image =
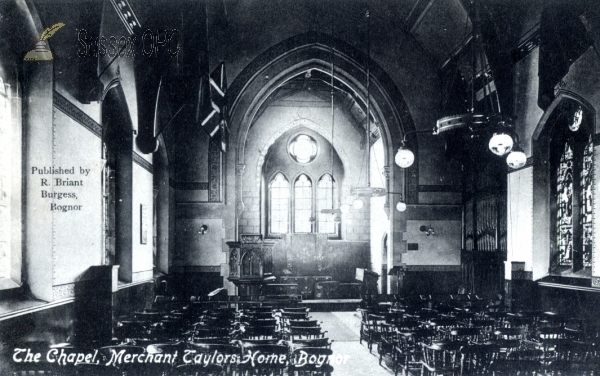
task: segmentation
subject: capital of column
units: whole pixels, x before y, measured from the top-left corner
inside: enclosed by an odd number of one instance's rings
[[[237,164],[236,167],[236,175],[241,176],[244,174],[246,166],[245,164]]]
[[[389,179],[391,174],[391,167],[388,165],[387,165],[383,167],[383,174],[385,178]]]

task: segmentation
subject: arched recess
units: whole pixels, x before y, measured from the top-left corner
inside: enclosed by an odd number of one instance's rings
[[[555,183],[552,172],[555,164],[551,162],[552,156],[557,153],[553,150],[553,137],[560,133],[556,128],[561,125],[567,127],[567,110],[574,106],[581,106],[583,110],[583,121],[581,125],[582,130],[590,134],[595,146],[598,132],[596,121],[596,109],[582,97],[575,93],[561,89],[540,120],[532,136],[533,155],[533,219],[536,229],[533,233],[533,244],[537,245],[533,249],[533,281],[548,274],[554,268],[553,257],[556,252],[555,245],[553,216],[555,212],[554,208],[556,204],[553,199],[554,195],[552,188]],[[596,216],[600,207],[597,202],[596,188],[594,187],[592,200],[593,210]],[[596,276],[600,273],[596,257],[592,262],[592,275]],[[593,176],[597,176],[599,162],[595,160]],[[597,252],[598,246],[594,241],[592,252],[593,258]],[[593,232],[598,231],[598,221],[593,221]],[[597,185],[596,178],[592,184]],[[566,132],[570,132],[567,128]]]
[[[103,145],[106,151],[106,171],[104,175],[108,177],[105,187],[108,191],[108,198],[106,199],[105,240],[108,262],[120,265],[119,272],[119,279],[128,282],[132,279],[132,243],[133,239],[132,222],[132,196],[133,128],[122,87],[117,84],[112,90],[108,91],[102,102],[101,109],[101,115],[103,131]]]
[[[280,85],[302,72],[312,69],[317,69],[323,72],[330,72],[332,58],[334,62],[334,75],[357,93],[364,101],[367,96],[366,87],[366,69],[368,56],[348,43],[317,32],[310,32],[287,39],[264,52],[248,65],[236,78],[229,88],[231,115],[231,139],[235,142],[232,149],[236,151],[227,156],[228,169],[236,172],[236,185],[228,184],[228,197],[236,197],[236,223],[245,207],[242,198],[242,176],[246,169],[245,163],[246,141],[248,132],[254,121],[261,106]],[[402,171],[392,167],[394,153],[400,145],[403,134],[415,129],[414,124],[402,95],[389,75],[372,59],[369,63],[371,74],[369,95],[371,100],[371,111],[379,124],[385,152],[384,164],[389,172],[388,190],[401,193],[408,186],[405,197],[408,203],[415,203],[417,199],[418,166],[416,164],[408,170]],[[417,137],[408,137],[412,144],[417,149]],[[390,212],[390,223],[394,223],[392,210]],[[237,224],[235,230],[237,236]]]

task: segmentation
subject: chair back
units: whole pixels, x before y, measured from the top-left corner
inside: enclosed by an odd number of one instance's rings
[[[257,339],[261,339],[278,338],[278,334],[276,330],[276,327],[272,325],[266,326],[245,326],[242,335],[243,338]]]
[[[500,348],[496,345],[491,343],[485,344],[469,344],[460,348],[461,358],[461,375],[466,374],[476,374],[485,372],[489,368],[490,364],[498,358]]]
[[[430,345],[421,342],[422,352],[422,364],[424,368],[428,369],[428,371],[434,374],[445,374],[446,371],[458,365],[453,362],[455,358],[449,353],[445,351],[444,344],[440,343],[434,343]]]
[[[324,337],[322,338],[302,338],[294,339],[291,345],[294,348],[307,347],[311,347],[316,348],[314,347],[331,348],[332,341],[330,341],[329,338]]]
[[[289,326],[302,327],[319,327],[319,321],[315,320],[289,320]]]
[[[321,328],[317,327],[300,327],[290,326],[290,329],[292,340],[295,338],[323,338],[326,332],[321,331]]]
[[[287,319],[294,320],[304,320],[308,319],[308,312],[295,312],[285,311],[286,310],[282,311],[282,317]]]

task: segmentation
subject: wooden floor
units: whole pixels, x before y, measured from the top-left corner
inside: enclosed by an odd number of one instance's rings
[[[342,312],[311,312],[310,314],[313,318],[322,322],[321,326],[323,330],[327,331],[326,335],[333,340],[332,348],[334,356],[332,359],[334,370],[333,375],[341,376],[346,375],[359,375],[386,376],[393,375],[393,371],[387,367],[379,365],[379,359],[375,345],[371,354],[370,354],[366,344],[359,344],[360,322],[360,313],[356,311],[346,311]]]

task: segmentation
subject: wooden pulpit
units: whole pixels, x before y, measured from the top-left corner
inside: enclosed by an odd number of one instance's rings
[[[273,266],[272,251],[274,246],[279,241],[270,239],[264,240],[260,234],[241,234],[239,242],[227,242],[229,249],[229,275],[228,280],[234,283],[238,288],[238,296],[257,296],[262,294],[262,286],[274,281],[275,279],[272,273]]]

